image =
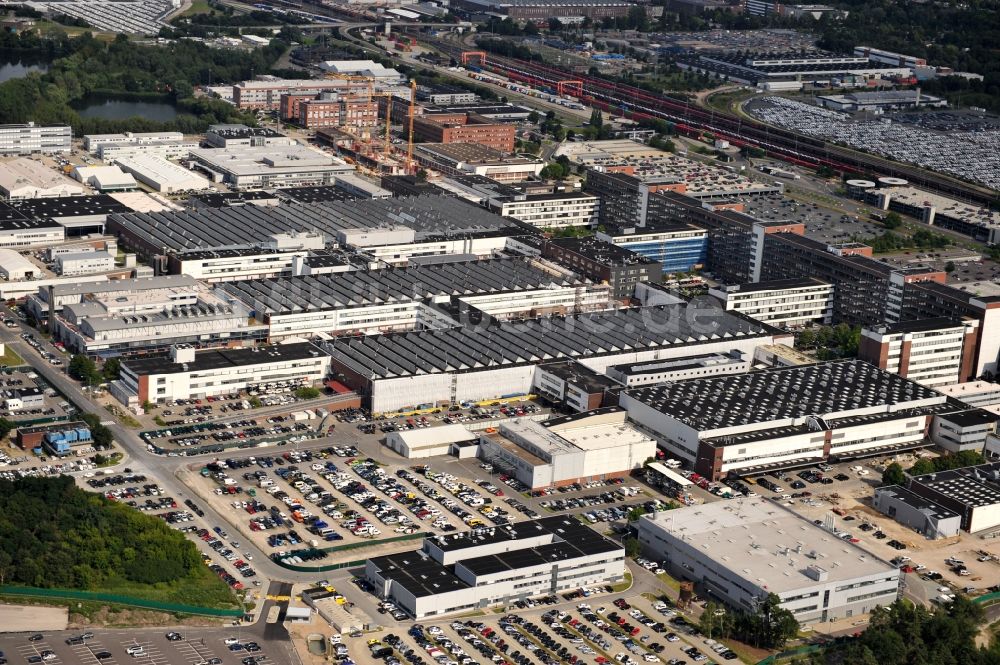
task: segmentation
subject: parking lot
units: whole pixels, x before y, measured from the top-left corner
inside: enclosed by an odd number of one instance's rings
[[[871,120],[852,120],[845,114],[820,108],[800,101],[774,96],[754,97],[744,104],[744,109],[758,119],[772,125],[797,131],[810,136],[848,145],[878,155],[950,175],[995,189],[1000,188],[1000,129],[988,129],[980,131],[962,131],[958,129],[941,131],[883,119]]]
[[[9,663],[44,663],[55,665],[241,665],[247,657],[261,658],[261,662],[277,665],[291,662],[287,659],[287,647],[256,638],[245,630],[241,633],[235,628],[185,628],[172,631],[167,629],[111,630],[101,629],[0,635],[0,649]],[[231,650],[226,641],[236,642],[242,647],[238,650]]]
[[[737,659],[736,654],[720,643],[700,636],[695,628],[670,601],[654,593],[640,593],[634,590],[616,594],[605,587],[587,590],[588,597],[572,592],[517,603],[508,608],[508,613],[490,613],[480,617],[422,622],[362,638],[343,638],[343,644],[330,647],[360,664],[373,665],[386,657],[393,657],[411,665],[430,665],[442,657],[462,664],[508,662],[517,665],[576,665],[582,663],[637,665],[644,662],[661,662],[675,665],[692,662],[724,662]]]
[[[323,426],[328,420],[329,413],[324,407],[291,411],[281,411],[270,414],[253,415],[251,410],[241,417],[218,420],[207,420],[208,416],[197,416],[186,418],[158,429],[142,432],[141,437],[150,445],[167,454],[200,454],[211,451],[218,452],[234,447],[250,447],[266,443],[300,443],[316,439],[328,432]],[[186,408],[195,412],[206,407],[196,405]]]

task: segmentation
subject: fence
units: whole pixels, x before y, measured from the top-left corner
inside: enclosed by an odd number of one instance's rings
[[[239,617],[243,615],[243,611],[239,609],[225,609],[196,606],[143,599],[117,594],[65,589],[47,588],[38,588],[3,585],[0,589],[0,595],[6,595],[109,603],[165,612],[201,615],[219,617]]]

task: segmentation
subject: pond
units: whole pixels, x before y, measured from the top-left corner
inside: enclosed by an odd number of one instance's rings
[[[140,117],[154,121],[169,121],[175,119],[178,113],[176,108],[171,103],[156,101],[142,101],[102,97],[86,99],[75,107],[82,118],[99,118],[111,120],[120,120],[135,117]]]
[[[27,57],[20,59],[14,58],[8,59],[0,59],[0,83],[16,78],[22,77],[32,72],[38,72],[43,73],[48,70],[48,65],[43,62],[36,62]]]

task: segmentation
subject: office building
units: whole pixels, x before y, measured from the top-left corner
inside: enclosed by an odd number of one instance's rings
[[[799,328],[812,325],[829,325],[833,319],[834,287],[830,284],[817,279],[788,279],[717,287],[709,289],[709,294],[719,300],[727,311],[736,311],[756,320],[783,328]]]
[[[512,124],[497,124],[481,115],[470,113],[456,113],[454,114],[424,114],[414,117],[413,122],[414,139],[424,142],[448,144],[457,143],[464,143],[482,145],[504,153],[513,153],[516,127]]]
[[[300,342],[281,345],[247,348],[227,348],[197,351],[191,345],[179,345],[171,348],[168,355],[145,358],[128,358],[122,364],[120,378],[111,383],[111,394],[127,406],[140,406],[147,402],[151,403],[202,398],[271,386],[290,391],[302,386],[311,386],[327,377],[329,367],[329,356],[310,343]]]
[[[907,321],[863,329],[859,348],[858,357],[884,370],[895,373],[927,386],[939,386],[965,382],[975,377],[972,373],[979,328],[979,321],[967,319],[963,321],[941,318]]]
[[[112,271],[115,266],[115,256],[107,251],[78,251],[70,253],[60,254],[56,257],[56,272],[62,276],[73,276]]]
[[[545,164],[541,159],[519,156],[506,156],[499,151],[484,145],[472,143],[426,143],[416,145],[414,149],[414,159],[422,165],[446,175],[465,175],[469,174],[485,176],[502,183],[516,183],[539,175]]]
[[[626,476],[656,455],[656,441],[626,422],[626,411],[618,407],[607,407],[541,422],[527,418],[517,418],[502,422],[494,433],[481,434],[479,444],[479,458],[517,479],[533,490]]]
[[[994,434],[996,430],[996,424],[1000,417],[996,414],[983,409],[970,409],[935,415],[929,435],[934,443],[943,449],[953,453],[963,451],[983,452],[988,437]]]
[[[308,186],[333,184],[335,175],[354,172],[354,167],[342,160],[310,147],[295,144],[291,145],[272,145],[265,148],[255,147],[243,147],[220,149],[199,149],[191,152],[192,161],[215,182],[221,182],[234,189],[255,189]]]
[[[907,488],[914,493],[960,515],[962,530],[972,533],[976,533],[1000,527],[1000,463],[992,462],[983,465],[964,467],[910,478]]]
[[[92,134],[83,136],[83,148],[94,155],[100,156],[102,148],[113,146],[130,146],[167,143],[180,143],[185,139],[182,132],[165,131],[167,132],[158,132],[138,133],[130,132],[110,134]]]
[[[608,377],[629,388],[682,380],[729,374],[739,374],[749,371],[753,365],[754,356],[738,350],[694,355],[677,358],[609,366],[606,371]]]
[[[364,81],[351,81],[339,79],[313,79],[299,80],[268,79],[264,80],[246,81],[232,85],[232,103],[239,109],[265,110],[278,111],[282,95],[308,95],[314,97],[323,92],[362,92],[368,90],[368,83]]]
[[[393,602],[417,620],[457,612],[482,610],[494,605],[507,605],[522,599],[598,584],[613,584],[625,578],[624,551],[621,546],[600,535],[573,517],[557,516],[457,534],[425,538],[421,550],[369,558],[365,566],[365,579],[372,584],[378,597]]]
[[[640,282],[661,282],[663,270],[659,262],[622,247],[603,242],[593,238],[554,238],[544,243],[541,255],[596,282],[610,284],[613,299],[628,300],[634,296],[636,284]]]
[[[737,501],[719,501],[641,516],[638,525],[638,537],[645,554],[653,559],[666,561],[670,572],[682,579],[694,582],[702,594],[718,598],[735,611],[753,613],[768,595],[777,594],[782,608],[791,612],[799,623],[825,622],[867,615],[877,607],[890,605],[899,597],[902,574],[899,569],[776,503],[762,498],[750,498]]]
[[[549,361],[571,358],[600,373],[611,365],[682,357],[736,349],[752,355],[757,346],[773,344],[788,337],[774,329],[717,309],[701,308],[690,312],[686,303],[672,306],[622,309],[588,314],[432,330],[338,338],[327,344],[332,356],[333,374],[362,395],[366,405],[374,413],[389,412],[420,405],[450,404],[531,394],[536,365]]]
[[[618,400],[614,392],[622,386],[617,381],[582,364],[571,360],[563,360],[538,365],[535,371],[532,390],[542,398],[573,412],[581,413],[612,405]]]
[[[928,66],[926,59],[867,46],[856,46],[854,49],[854,55],[860,57],[865,57],[874,62],[908,67],[912,68]]]
[[[378,102],[364,97],[337,95],[330,97],[322,93],[317,99],[300,99],[291,112],[298,111],[295,120],[301,127],[310,128],[337,126],[335,127],[370,128],[379,126]]]
[[[273,129],[266,127],[250,127],[240,124],[218,124],[209,126],[205,136],[205,142],[209,147],[226,149],[257,147],[287,146],[296,145],[296,141]]]
[[[20,157],[0,164],[0,196],[8,200],[48,198],[83,195],[84,187],[54,170],[33,159]]]
[[[912,67],[872,62],[866,56],[844,55],[820,51],[775,53],[762,52],[728,51],[724,52],[699,52],[684,56],[677,62],[682,68],[712,75],[725,76],[730,80],[755,86],[767,90],[801,90],[804,81],[824,83],[912,76]],[[767,4],[758,0],[747,0],[747,6]]]
[[[75,284],[65,283],[41,289],[26,304],[38,320],[48,320],[53,337],[73,352],[94,356],[108,354],[119,355],[148,354],[166,350],[174,344],[190,344],[202,347],[219,346],[261,340],[266,336],[266,328],[251,321],[249,313],[222,300],[206,287],[187,276],[180,275]]]
[[[660,263],[664,273],[671,274],[687,272],[703,267],[707,259],[708,245],[708,232],[704,229],[688,224],[679,224],[647,220],[646,225],[606,225],[604,230],[598,230],[596,234],[597,239],[619,246]]]
[[[810,465],[829,459],[842,460],[889,454],[931,445],[926,437],[933,415],[957,410],[943,394],[856,359],[792,367],[777,367],[740,374],[701,378],[626,390],[618,402],[628,410],[630,418],[654,434],[670,455],[688,462],[700,475],[716,481],[730,474],[749,475],[770,470]]]
[[[550,229],[558,229],[579,226],[589,226],[595,222],[599,201],[596,196],[582,192],[556,192],[548,194],[529,194],[509,198],[503,197],[492,199],[488,202],[488,207],[499,215],[516,219],[537,228]]]
[[[63,125],[43,126],[31,122],[24,124],[6,124],[0,125],[0,154],[7,155],[26,155],[38,153],[46,154],[69,153],[71,149],[72,129],[69,125]]]

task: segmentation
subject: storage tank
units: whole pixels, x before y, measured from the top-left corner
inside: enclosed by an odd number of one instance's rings
[[[67,429],[63,434],[63,440],[70,442],[76,442],[78,439],[77,431],[74,429]]]

